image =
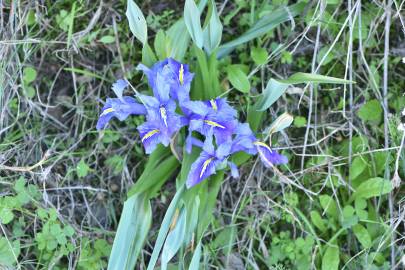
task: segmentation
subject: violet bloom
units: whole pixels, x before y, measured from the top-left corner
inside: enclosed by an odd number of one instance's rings
[[[268,145],[263,142],[257,140],[247,123],[239,124],[236,130],[236,136],[234,140],[233,139],[233,144],[231,149],[231,153],[235,153],[241,151],[254,155],[258,153],[260,158],[266,167],[270,167],[274,165],[286,164],[288,161],[287,157],[278,153],[277,151],[271,149]]]
[[[218,98],[208,101],[189,101],[182,104],[182,109],[189,121],[189,131],[196,131],[205,136],[207,136],[212,131],[219,145],[232,139],[232,135],[236,127],[237,127],[236,112],[232,107],[228,105],[225,99]]]
[[[180,63],[173,59],[169,58],[168,63],[169,70],[168,74],[170,85],[170,93],[171,97],[180,103],[190,100],[189,96],[190,88],[192,80],[193,80],[194,74],[189,71],[188,65]]]
[[[254,144],[256,147],[258,153],[262,161],[266,167],[271,167],[274,165],[286,164],[288,161],[287,157],[278,153],[277,151],[273,150],[266,144],[262,142],[258,141],[254,142]]]
[[[170,143],[171,138],[172,138],[176,131],[181,128],[180,118],[169,118],[168,125],[167,127],[163,125],[158,121],[149,120],[144,123],[137,128],[140,133],[141,140],[145,148],[145,153],[148,154],[152,153],[156,147],[160,143],[167,147]]]
[[[155,79],[154,97],[143,95],[139,96],[146,108],[147,112],[147,122],[137,128],[141,134],[142,143],[144,144],[146,153],[151,153],[156,147],[158,143],[161,143],[167,147],[172,137],[183,125],[180,115],[175,112],[176,108],[176,104],[169,96],[169,85],[165,83],[165,78],[162,73],[158,72]]]
[[[134,98],[127,96],[123,97],[122,93],[128,84],[126,81],[121,79],[114,83],[112,88],[118,97],[119,98],[107,98],[106,102],[103,108],[96,126],[97,130],[103,129],[108,122],[114,117],[118,118],[120,121],[124,121],[129,115],[133,115],[146,114],[146,110],[144,106],[138,103]]]
[[[118,79],[114,84],[113,82],[112,89],[118,98],[122,98],[123,94],[123,91],[127,88],[129,84],[127,83],[129,82],[124,79]]]
[[[165,83],[169,88],[170,96],[176,101],[183,102],[189,100],[189,95],[191,82],[193,78],[194,74],[189,71],[188,65],[178,62],[172,58],[168,58],[163,61],[158,62],[151,67],[153,68],[149,68],[142,64],[138,65],[137,69],[142,70],[147,77],[150,85],[152,89],[156,89],[158,82],[158,73],[162,74],[165,79]]]
[[[180,116],[175,113],[176,107],[176,103],[170,98],[169,93],[170,86],[165,83],[165,76],[161,73],[157,73],[155,80],[155,86],[153,89],[154,97],[150,96],[143,95],[139,95],[139,97],[145,106],[148,114],[147,113],[148,120],[153,121],[160,121],[166,128],[169,126],[169,122],[172,122],[170,118],[177,118]]]
[[[213,139],[211,134],[206,139],[202,148],[200,155],[191,166],[186,183],[187,188],[190,188],[194,186],[215,173],[218,167],[226,166],[226,162],[231,168],[232,173],[233,171],[233,176],[237,177],[237,170],[233,170],[237,167],[233,163],[227,162],[227,158],[230,154],[231,146],[232,146],[230,142],[225,143],[221,144],[215,149],[212,141]]]

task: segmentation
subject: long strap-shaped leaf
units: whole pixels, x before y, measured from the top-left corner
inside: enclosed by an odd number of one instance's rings
[[[147,270],[153,270],[155,266],[164,243],[167,235],[169,231],[173,216],[177,207],[179,200],[181,197],[184,191],[184,184],[176,193],[167,210],[161,226],[159,232],[150,260],[148,265]]]
[[[162,147],[158,147],[150,157],[146,165],[143,173],[129,193],[127,201],[125,202],[114,241],[112,251],[109,260],[108,269],[115,270],[130,269],[134,268],[139,254],[144,244],[144,242],[148,234],[152,219],[152,212],[149,199],[165,182],[179,165],[178,161],[172,156],[167,157],[168,150]]]
[[[237,38],[219,47],[218,58],[221,58],[227,55],[238,46],[249,41],[254,39],[262,35],[267,33],[282,23],[287,21],[291,18],[301,14],[304,9],[305,5],[304,3],[299,3],[286,7],[280,8],[276,10],[270,14],[266,15],[258,21],[256,23],[253,27],[243,34]]]
[[[152,218],[152,212],[150,203],[145,194],[140,194],[130,197],[124,204],[124,206],[114,242],[108,265],[108,270],[127,270],[134,268],[137,258],[142,248],[150,227]]]

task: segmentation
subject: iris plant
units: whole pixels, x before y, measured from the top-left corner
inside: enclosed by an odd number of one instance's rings
[[[191,101],[189,94],[191,84],[194,74],[189,71],[188,65],[180,63],[173,59],[169,58],[149,68],[141,64],[137,67],[146,75],[154,96],[137,94],[136,98],[121,95],[129,85],[126,80],[121,79],[114,83],[112,88],[118,98],[108,98],[103,108],[97,123],[97,130],[103,129],[111,118],[115,117],[122,121],[130,115],[146,115],[146,121],[137,128],[146,153],[151,154],[159,143],[167,147],[175,135],[183,126],[187,126],[188,134],[186,141],[186,151],[190,153],[193,146],[201,148],[200,155],[191,166],[186,184],[189,188],[199,183],[213,174],[218,170],[230,166],[232,177],[238,177],[238,170],[235,164],[229,160],[232,154],[243,151],[251,155],[258,155],[266,167],[287,163],[287,158],[272,149],[265,143],[257,139],[247,123],[240,123],[237,118],[237,111],[229,104],[225,98],[218,98],[205,101]]]

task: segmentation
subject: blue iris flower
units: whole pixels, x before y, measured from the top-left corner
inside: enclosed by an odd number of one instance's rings
[[[234,138],[219,144],[216,150],[212,143],[212,128],[209,132],[199,157],[192,165],[187,180],[187,187],[189,188],[199,183],[210,176],[215,173],[218,168],[228,165],[231,170],[231,175],[235,178],[239,177],[238,169],[235,164],[227,160],[230,155],[242,151],[252,155],[260,154],[258,155],[266,167],[271,167],[274,165],[284,164],[288,162],[287,158],[276,151],[271,149],[268,145],[258,140],[255,136],[247,123],[238,123],[234,131]],[[188,146],[191,150],[191,145],[200,146],[201,142],[195,138],[191,138]]]
[[[212,175],[215,174],[217,169],[222,168],[228,164],[231,168],[232,175],[235,177],[238,177],[236,166],[232,163],[227,161],[227,159],[231,153],[231,149],[232,145],[231,142],[222,143],[215,149],[213,142],[213,137],[210,133],[207,137],[202,147],[202,151],[199,156],[191,166],[186,183],[187,188],[190,188],[195,185]]]
[[[278,153],[277,151],[271,149],[268,145],[263,142],[259,141],[255,136],[247,123],[239,124],[236,130],[236,136],[233,142],[232,146],[231,153],[235,153],[241,151],[243,151],[252,155],[259,154],[259,156],[266,167],[271,167],[274,165],[286,164],[288,161],[287,157]]]
[[[155,64],[150,68],[149,68],[142,64],[138,65],[137,69],[142,70],[147,77],[150,85],[152,89],[156,89],[159,83],[158,78],[158,74],[162,74],[165,79],[165,83],[169,88],[169,92],[172,99],[181,103],[189,100],[189,94],[190,90],[191,82],[193,78],[194,74],[189,71],[188,65],[178,62],[172,58],[168,58]]]
[[[159,143],[167,147],[176,133],[184,126],[188,125],[188,135],[185,142],[186,151],[190,153],[194,145],[202,149],[200,155],[192,165],[186,183],[189,188],[199,183],[213,174],[229,165],[233,177],[239,177],[237,166],[227,159],[233,154],[242,151],[252,155],[258,154],[265,166],[270,167],[288,162],[286,157],[273,150],[266,144],[258,140],[247,123],[239,123],[237,119],[237,111],[227,103],[226,98],[218,98],[206,101],[191,101],[189,95],[191,84],[194,74],[189,71],[188,65],[178,62],[173,59],[169,58],[163,61],[158,62],[150,68],[140,64],[137,70],[142,70],[146,76],[153,92],[153,96],[141,95],[136,96],[143,104],[138,103],[135,98],[123,95],[124,90],[128,87],[129,83],[125,80],[121,79],[113,84],[112,89],[118,98],[108,98],[97,123],[97,130],[104,128],[111,118],[115,117],[122,121],[130,115],[146,114],[146,122],[137,127],[147,154],[151,154]],[[192,136],[195,131],[206,137],[204,142]],[[176,111],[179,106],[184,115],[179,115]]]
[[[146,114],[146,110],[144,106],[138,103],[134,98],[127,96],[123,97],[122,93],[128,85],[126,81],[121,79],[114,83],[112,88],[118,97],[119,98],[107,98],[106,102],[102,110],[98,121],[96,126],[97,130],[103,129],[110,120],[114,117],[118,118],[120,121],[124,121],[129,115],[135,115]]]
[[[182,127],[183,123],[181,116],[176,113],[176,102],[170,98],[170,84],[167,83],[167,75],[164,70],[156,70],[156,72],[153,76],[153,81],[154,87],[152,88],[154,96],[139,95],[139,97],[145,106],[147,111],[147,122],[137,128],[141,134],[141,139],[144,145],[146,153],[150,153],[155,149],[157,144],[161,143],[166,146],[168,145],[173,135]]]
[[[205,136],[207,136],[212,131],[218,144],[221,144],[230,140],[237,126],[238,122],[235,118],[237,113],[232,107],[227,104],[226,99],[218,98],[207,101],[190,101],[182,103],[182,108],[189,122],[189,131],[196,131]]]

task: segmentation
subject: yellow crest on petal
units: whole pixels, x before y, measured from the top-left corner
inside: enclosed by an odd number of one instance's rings
[[[100,117],[101,116],[103,116],[107,114],[116,111],[112,108],[109,108],[105,110],[101,113]]]
[[[179,80],[181,85],[183,85],[184,81],[184,69],[183,64],[180,65],[179,76]]]
[[[253,143],[255,144],[254,145],[265,147],[267,149],[271,152],[272,152],[271,148],[266,144],[262,142],[258,141],[257,141]]]
[[[157,129],[154,129],[150,131],[143,136],[141,140],[143,143],[146,139],[150,138],[157,133],[161,132]]]
[[[166,109],[164,107],[160,107],[159,112],[160,110],[160,114],[164,122],[166,127],[168,126],[167,123],[167,116]]]
[[[218,110],[217,104],[215,100],[211,99],[210,102],[212,108],[216,111]]]
[[[209,125],[214,127],[218,127],[224,129],[226,128],[222,125],[213,121],[209,120],[204,120],[205,123]]]
[[[212,162],[213,158],[210,158],[206,160],[203,164],[202,170],[201,170],[199,178],[200,177],[201,179],[206,170],[209,164]]]

